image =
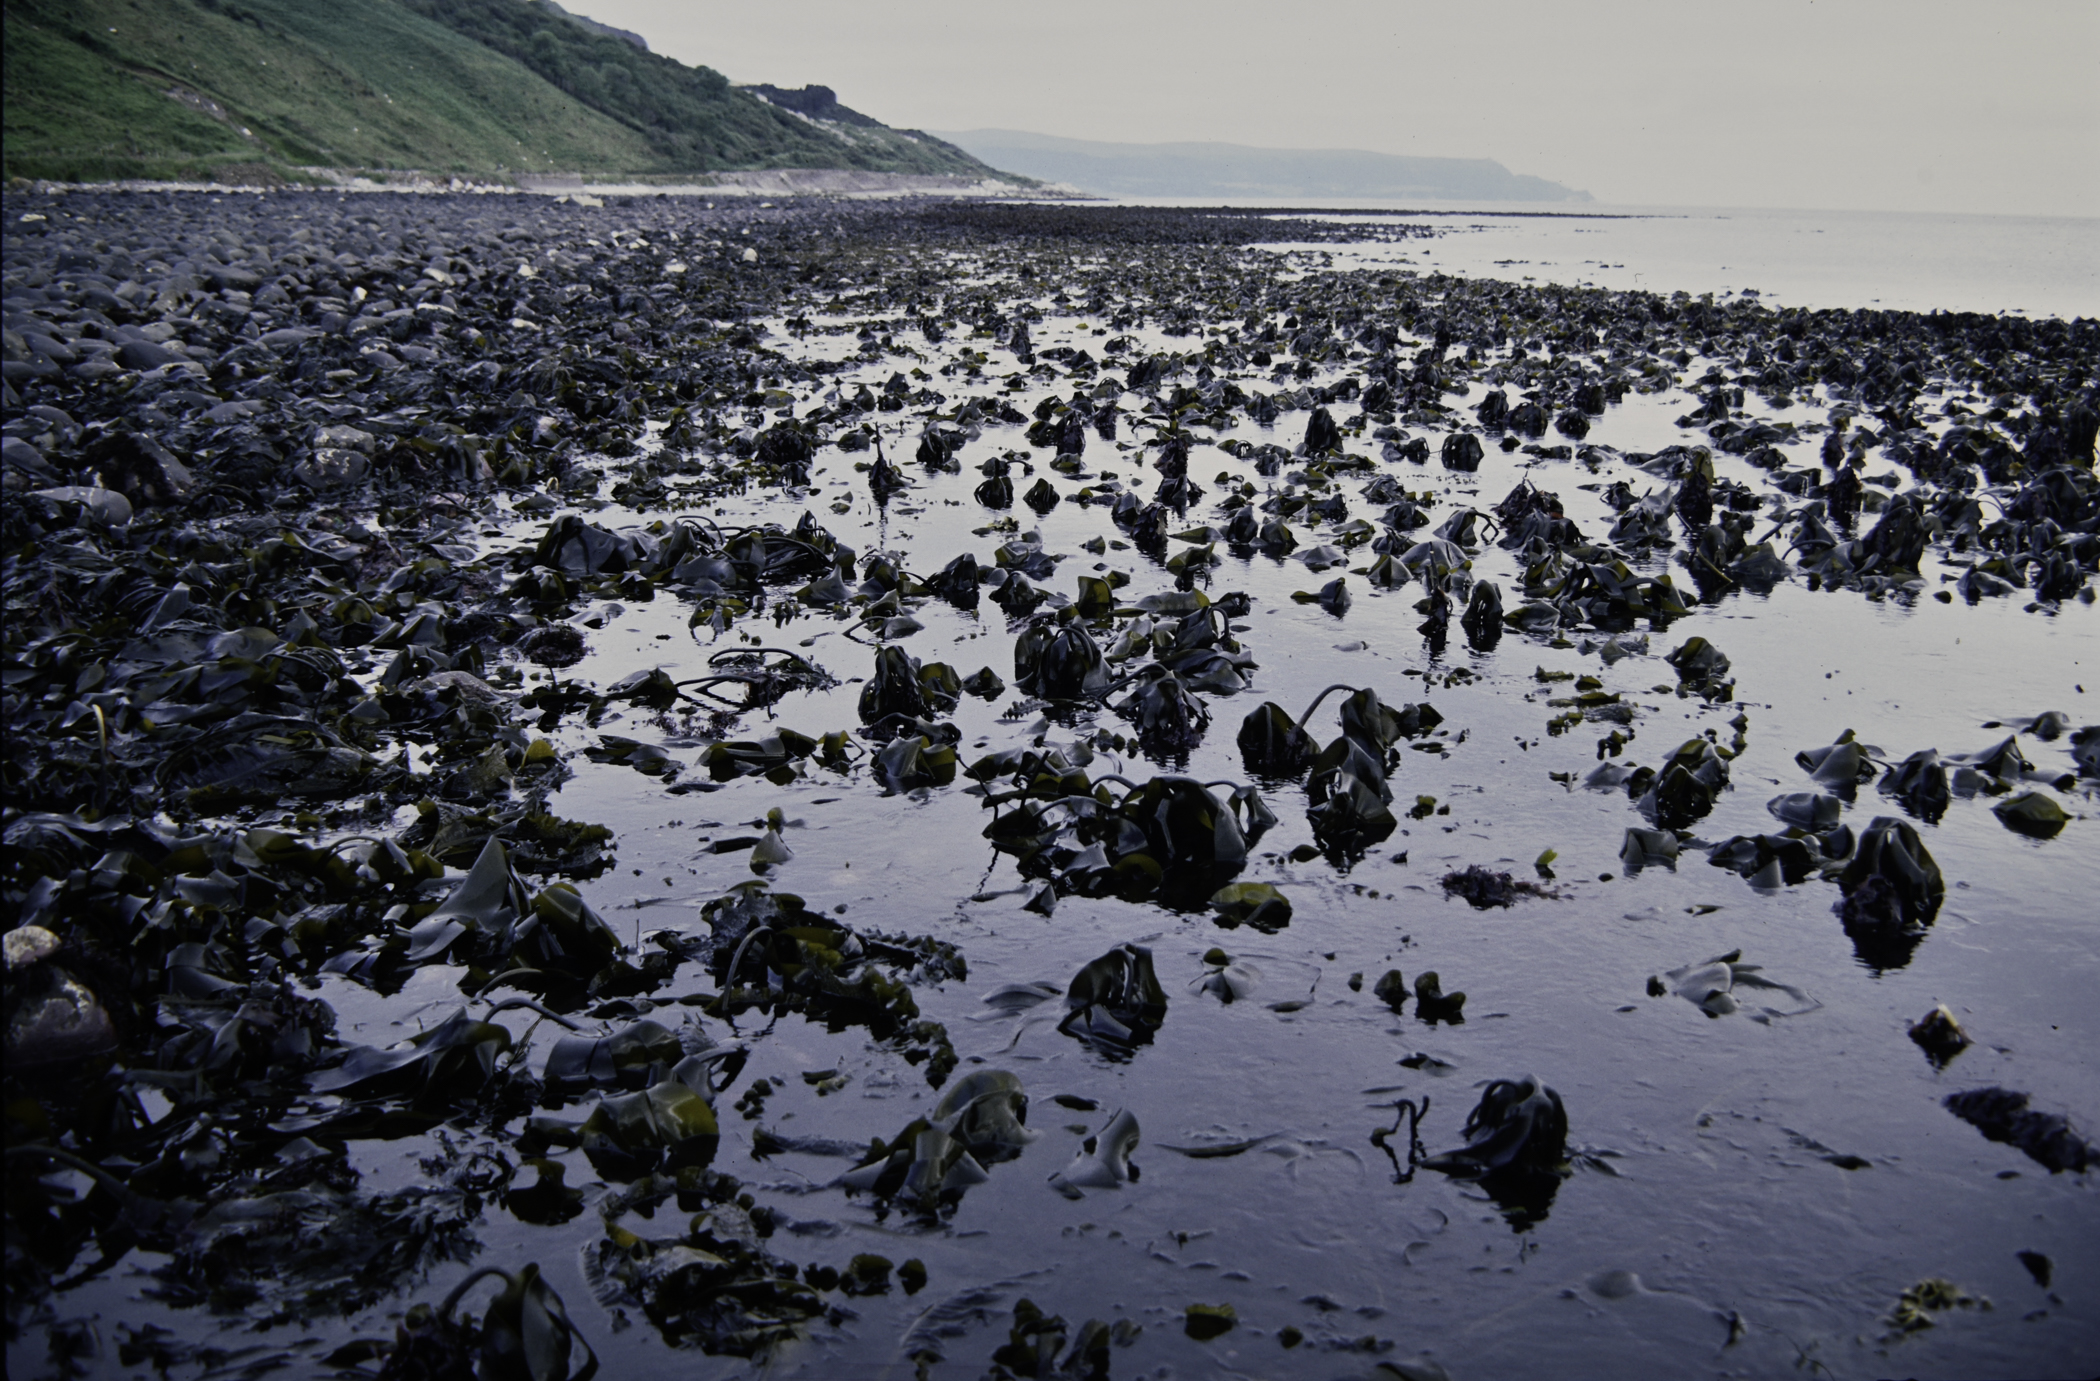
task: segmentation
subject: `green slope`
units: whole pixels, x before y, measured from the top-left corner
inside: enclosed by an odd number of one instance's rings
[[[777,108],[730,86],[721,74],[651,53],[532,0],[403,0],[406,4],[494,51],[502,53],[596,110],[605,112],[645,138],[666,172],[738,168],[815,167],[984,176],[992,170],[958,148],[920,133],[815,122]]]
[[[507,175],[553,171],[662,175],[737,168],[817,167],[985,175],[989,170],[950,145],[884,128],[844,133],[771,107],[711,72],[645,53],[528,0],[325,0],[5,0],[5,175],[95,181],[117,177],[198,177],[235,164]]]

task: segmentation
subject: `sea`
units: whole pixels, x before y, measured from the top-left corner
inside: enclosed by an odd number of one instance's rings
[[[1347,219],[1433,225],[1441,232],[1432,239],[1357,245],[1335,251],[1336,265],[1390,263],[1423,272],[1666,293],[1754,294],[1769,305],[1806,308],[2005,313],[2037,318],[2100,318],[2100,218],[1967,214],[1511,203],[1401,202],[1327,198],[1315,203],[1240,201],[1235,206],[1297,211],[1310,204]],[[1129,205],[1190,205],[1185,199],[1123,199]]]

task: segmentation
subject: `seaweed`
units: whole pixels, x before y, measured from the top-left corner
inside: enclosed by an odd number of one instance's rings
[[[1491,1081],[1461,1129],[1467,1143],[1459,1149],[1421,1158],[1421,1167],[1478,1183],[1502,1210],[1514,1230],[1522,1231],[1547,1217],[1562,1180],[1567,1176],[1567,1118],[1559,1095],[1532,1076]]]
[[[1832,908],[1854,941],[1863,962],[1880,969],[1902,967],[1936,917],[1946,891],[1939,868],[1912,825],[1892,817],[1877,817],[1860,838],[1856,852],[1837,878],[1844,895]]]
[[[1064,997],[1069,1011],[1058,1027],[1111,1058],[1127,1058],[1137,1046],[1149,1043],[1164,1021],[1167,998],[1156,977],[1150,949],[1125,943],[1095,959],[1074,975]]]

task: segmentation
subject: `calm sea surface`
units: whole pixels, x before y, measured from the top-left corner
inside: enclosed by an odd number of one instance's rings
[[[2063,217],[1597,206],[1543,210],[1537,206],[1346,202],[1326,203],[1359,214],[1391,209],[1395,220],[1435,223],[1445,232],[1431,241],[1358,247],[1335,262],[1402,261],[1414,268],[1477,276],[1665,292],[1732,294],[1748,290],[1784,306],[2016,313],[2069,318],[2100,316],[2100,219]]]

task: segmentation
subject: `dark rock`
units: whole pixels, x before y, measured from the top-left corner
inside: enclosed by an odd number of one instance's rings
[[[1535,402],[1525,401],[1509,411],[1503,423],[1508,430],[1530,436],[1535,439],[1543,436],[1547,427],[1547,412]]]
[[[1909,1037],[1924,1050],[1934,1065],[1941,1068],[1974,1043],[1945,1005],[1939,1005],[1908,1029]]]
[[[518,643],[519,650],[529,659],[537,664],[557,669],[573,665],[582,659],[585,649],[585,640],[581,631],[568,623],[550,623],[531,629]]]
[[[2012,1145],[2055,1173],[2084,1171],[2100,1157],[2094,1146],[2077,1132],[2063,1116],[2029,1109],[2030,1095],[1996,1086],[1947,1096],[1943,1104],[1958,1117],[1979,1129],[1989,1140]]]
[[[143,339],[134,339],[125,342],[117,351],[118,361],[124,368],[141,371],[149,371],[184,358],[162,346]]]
[[[197,487],[191,471],[151,437],[121,431],[110,433],[89,448],[87,458],[108,488],[121,492],[138,507],[173,505],[185,501]]]
[[[40,451],[27,441],[10,435],[0,442],[0,461],[9,473],[18,472],[37,483],[55,482],[59,477]]]
[[[1484,456],[1484,449],[1478,436],[1468,433],[1456,433],[1446,438],[1441,451],[1441,462],[1446,469],[1468,472],[1477,471]]]
[[[6,1060],[11,1070],[24,1071],[76,1066],[113,1052],[119,1041],[118,1021],[94,990],[57,960],[28,966],[11,961],[5,1037]]]
[[[1304,445],[1307,454],[1315,456],[1339,451],[1342,443],[1340,428],[1325,406],[1314,409],[1309,419]]]

